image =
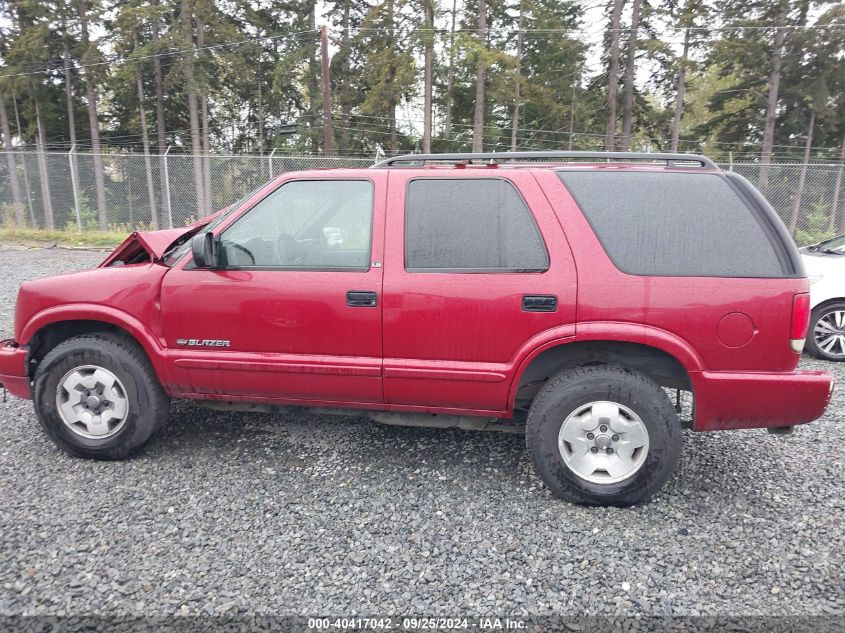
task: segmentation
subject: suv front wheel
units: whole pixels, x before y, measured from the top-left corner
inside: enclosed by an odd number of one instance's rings
[[[169,402],[146,355],[134,341],[107,334],[91,334],[68,339],[50,351],[38,365],[34,378],[33,398],[38,418],[49,436],[62,450],[73,456],[100,459],[123,459],[141,449],[165,425],[169,411]]]
[[[643,375],[622,367],[601,365],[568,369],[549,380],[531,405],[526,430],[526,441],[538,473],[556,496],[573,503],[608,506],[629,506],[644,500],[658,491],[670,477],[679,458],[682,441],[678,417],[665,392],[655,383]]]

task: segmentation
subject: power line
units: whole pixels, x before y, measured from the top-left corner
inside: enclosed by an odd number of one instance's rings
[[[761,147],[761,143],[746,141],[729,142],[725,141],[717,141],[706,139],[696,139],[682,138],[678,140],[682,143],[698,145],[710,144],[731,147],[739,146],[750,147]],[[558,134],[566,137],[570,134],[570,130],[564,127],[556,129],[539,129],[527,127],[517,127],[518,131],[536,134]],[[597,138],[605,138],[603,133],[580,131],[571,131],[574,136]],[[658,144],[665,145],[669,144],[669,139],[649,137],[637,137]],[[773,147],[785,149],[804,149],[804,145],[773,144]],[[388,120],[388,117],[369,115],[356,115],[350,118],[376,119],[382,121]],[[824,147],[812,146],[811,150],[824,151],[838,151],[837,147]],[[422,120],[408,117],[397,117],[397,121],[401,120],[411,123],[422,123]],[[471,129],[474,125],[462,123],[452,122],[452,126]],[[509,131],[511,126],[500,127],[500,131],[505,132]],[[622,134],[615,134],[614,139],[621,139]],[[366,125],[377,125],[361,121]],[[461,139],[442,139],[459,141]],[[383,133],[378,129],[375,133]],[[379,125],[386,125],[380,122]]]
[[[316,35],[318,30],[307,30],[259,37],[216,44],[138,56],[119,57],[108,60],[73,66],[71,70],[77,71],[82,69],[128,63],[157,58],[161,58],[241,46],[311,34]],[[730,25],[707,27],[688,27],[690,31],[703,32],[718,32],[740,30],[769,30],[777,28],[788,30],[822,30],[844,28],[839,23],[825,24],[793,25],[779,26],[774,24],[760,25]],[[515,35],[519,33],[544,35],[559,34],[575,34],[593,37],[605,32],[632,32],[631,27],[619,27],[618,29],[598,28],[590,30],[582,28],[538,29],[492,29],[493,33]],[[39,69],[14,73],[0,73],[0,78],[7,78],[36,75],[59,70],[58,66],[46,66]],[[395,33],[395,29],[380,27],[348,27],[349,32]],[[437,28],[433,29],[415,28],[415,33],[452,34],[451,29]],[[478,29],[463,28],[454,30],[454,33],[479,33]],[[682,32],[688,28],[664,25],[664,30]],[[638,27],[637,32],[643,31],[646,35],[650,35],[645,27]],[[657,39],[666,43],[681,43],[661,38]]]
[[[287,37],[294,37],[305,34],[315,34],[319,32],[310,30],[262,37],[231,42],[166,52],[132,57],[117,58],[89,64],[71,66],[72,71],[95,67],[135,62],[150,59],[167,57],[210,50],[215,50],[232,46],[241,46],[260,42],[277,40]],[[59,67],[48,66],[37,70],[12,74],[0,74],[0,78],[28,76],[59,70]]]

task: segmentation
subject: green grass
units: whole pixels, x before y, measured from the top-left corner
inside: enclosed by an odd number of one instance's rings
[[[72,247],[113,247],[118,245],[127,237],[129,233],[118,231],[87,231],[83,233],[78,233],[72,230],[44,230],[25,228],[0,228],[0,243],[34,245],[46,244],[56,242],[59,246]]]

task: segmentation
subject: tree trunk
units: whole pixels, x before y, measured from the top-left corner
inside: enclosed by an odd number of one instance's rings
[[[310,132],[312,149],[315,153],[319,151],[319,139],[315,129],[320,120],[320,112],[321,96],[318,81],[318,68],[316,54],[317,41],[316,32],[316,0],[311,0],[308,19],[308,27],[311,37],[307,38],[308,46],[307,54],[308,64],[308,75],[307,82],[309,97],[308,109],[309,117],[308,123]]]
[[[675,108],[672,132],[672,138],[670,150],[673,152],[678,152],[680,129],[684,108],[685,86],[685,77],[690,45],[691,31],[689,27],[685,31],[682,55],[679,65]]]
[[[775,32],[767,101],[767,106],[761,155],[760,184],[764,187],[768,186],[770,164],[772,160],[774,135],[779,97],[779,85],[781,77],[782,53],[786,33],[785,24],[789,5],[786,0],[782,0],[777,19],[777,27]]]
[[[184,73],[186,82],[190,124],[190,128],[197,215],[201,217],[206,214],[207,206],[204,199],[204,185],[201,140],[199,118],[199,108],[196,91],[196,76],[195,78],[193,51],[185,56],[184,63]],[[185,48],[191,49],[194,47],[192,21],[192,5],[191,0],[181,0],[182,37]]]
[[[517,64],[515,76],[514,95],[514,104],[512,114],[511,137],[511,151],[516,151],[517,147],[518,128],[520,108],[521,74],[521,70],[523,47],[524,1],[520,0],[519,7],[518,21],[517,48],[516,54]]]
[[[144,102],[143,80],[140,64],[135,63],[137,91],[138,95],[139,115],[145,167],[147,186],[148,199],[150,207],[150,213],[151,225],[153,229],[158,229],[158,217],[155,199],[155,191],[152,172],[148,132]],[[136,51],[140,46],[137,31],[133,31],[133,45]]]
[[[453,86],[454,78],[454,45],[456,22],[456,10],[457,0],[453,0],[451,14],[451,25],[450,29],[446,93],[445,104],[444,138],[447,142],[451,142],[452,116]]]
[[[613,0],[610,29],[611,39],[609,53],[610,60],[608,80],[608,117],[605,138],[605,151],[613,151],[615,140],[619,76],[619,29],[623,0]]]
[[[394,0],[387,0],[385,2],[389,27],[388,37],[391,56],[390,57],[391,61],[388,73],[388,115],[389,137],[389,148],[392,154],[396,154],[398,149],[396,121],[396,109],[397,103],[395,89],[396,66],[393,60],[395,59],[394,14]]]
[[[623,104],[623,121],[621,147],[622,151],[628,151],[630,146],[632,127],[634,96],[634,83],[636,71],[636,55],[638,43],[638,32],[642,0],[633,0],[631,22],[631,28],[628,41],[627,58]]]
[[[76,145],[77,141],[76,137],[75,122],[75,118],[73,104],[73,89],[70,69],[69,50],[66,42],[63,46],[63,62],[65,86],[66,105],[68,120],[68,124],[69,138],[71,145]]]
[[[837,177],[835,182],[830,214],[828,230],[835,233],[842,225],[839,221],[838,215],[839,211],[839,203],[840,193],[845,172],[845,135],[843,135],[840,151],[840,166],[837,173]]]
[[[73,85],[70,66],[70,55],[68,43],[70,36],[68,29],[65,11],[64,7],[61,11],[62,40],[63,50],[63,66],[68,123],[69,139],[72,147],[76,145],[77,141],[75,125],[75,117],[73,103]],[[74,166],[75,171],[78,171],[77,165]],[[74,162],[76,161],[74,156]]]
[[[579,67],[579,68],[573,76],[571,94],[569,127],[568,150],[572,152],[574,139],[574,126],[576,102],[576,89],[583,69]]]
[[[257,122],[258,152],[259,156],[262,156],[264,152],[264,114],[262,88],[262,68],[261,59],[259,58],[257,65]]]
[[[811,110],[804,152],[803,161],[799,176],[799,180],[794,198],[794,203],[788,226],[790,235],[794,236],[800,213],[808,166],[810,158],[816,118],[816,112]]]
[[[25,225],[24,205],[23,204],[17,172],[17,167],[15,156],[12,152],[13,148],[11,140],[11,132],[5,102],[5,97],[2,91],[0,91],[0,133],[2,133],[3,145],[6,155],[7,168],[14,209],[16,226],[21,227]]]
[[[204,199],[206,203],[206,212],[210,213],[215,209],[212,200],[211,184],[210,145],[210,137],[208,107],[208,86],[207,77],[205,77],[203,82],[200,101],[201,101],[202,133]],[[201,50],[204,46],[204,22],[200,15],[196,17],[197,28],[197,45]]]
[[[341,85],[340,89],[341,95],[341,114],[342,128],[340,132],[341,144],[343,149],[348,149],[350,145],[350,116],[349,112],[352,106],[350,96],[350,51],[349,32],[350,22],[351,0],[345,0],[343,6],[343,13],[341,21],[341,42],[340,51],[341,59],[340,63],[341,69],[340,77]]]
[[[473,152],[483,152],[485,101],[486,61],[486,0],[478,0],[478,15],[477,26],[479,43],[484,50],[479,52],[476,64],[476,78],[472,148]]]
[[[75,117],[73,105],[73,87],[70,69],[70,61],[69,50],[66,39],[63,43],[63,63],[66,103],[68,122],[69,137],[73,153],[70,162],[71,175],[72,183],[79,184],[79,174],[78,159],[76,151],[77,140],[75,126]],[[67,31],[63,14],[62,20],[63,34],[67,37]],[[75,197],[74,202],[75,209],[78,215],[78,201]]]
[[[425,31],[424,36],[425,40],[424,59],[424,112],[422,148],[423,153],[431,153],[432,115],[433,85],[434,21],[434,0],[425,0],[424,4],[425,18]]]
[[[37,135],[36,139],[37,145],[37,156],[41,187],[42,201],[44,216],[44,228],[51,231],[55,228],[53,211],[51,197],[49,172],[47,167],[45,153],[46,147],[43,121],[40,114],[39,97],[34,98],[36,113]]]
[[[332,155],[334,150],[334,143],[333,122],[331,112],[331,95],[330,62],[327,27],[322,26],[320,34],[321,46],[321,81],[322,103],[323,141],[323,152],[324,156]]]
[[[86,93],[92,151],[99,229],[105,231],[108,227],[107,208],[105,190],[103,165],[98,124],[98,96],[90,70],[86,68],[85,75]],[[83,47],[85,51],[83,61],[88,61],[89,55],[89,39],[87,19],[86,0],[80,0],[79,5],[80,24]]]
[[[201,99],[202,135],[202,147],[203,155],[202,159],[203,169],[204,199],[206,207],[206,213],[210,213],[215,210],[212,196],[211,181],[211,172],[210,139],[209,127],[208,98],[204,94]]]
[[[161,225],[169,224],[164,217],[168,204],[166,197],[167,193],[165,186],[167,175],[166,163],[167,159],[163,156],[166,150],[166,134],[164,109],[163,75],[159,56],[153,56],[153,63],[154,77],[156,96],[156,130],[159,159],[159,186],[161,194]],[[158,55],[159,27],[159,15],[153,17],[152,27],[153,39],[157,44],[154,52]],[[157,1],[153,5],[158,6]]]
[[[29,210],[31,225],[34,228],[38,228],[38,225],[35,214],[35,210],[32,198],[32,189],[30,180],[28,174],[28,169],[25,155],[21,157],[21,163],[27,200],[27,205]],[[17,134],[19,139],[23,139],[22,131],[17,101],[14,91],[12,95]]]

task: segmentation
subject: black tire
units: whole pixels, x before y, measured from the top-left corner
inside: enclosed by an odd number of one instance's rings
[[[135,342],[124,337],[104,333],[78,336],[64,341],[48,353],[37,367],[34,378],[34,402],[37,415],[44,430],[60,449],[72,456],[94,459],[109,460],[125,459],[143,448],[166,423],[169,415],[169,402],[145,353]],[[64,423],[57,408],[56,398],[58,383],[70,371],[83,365],[95,365],[106,369],[118,378],[125,390],[128,403],[126,420],[118,432],[106,438],[87,438],[75,433]]]
[[[569,502],[586,505],[626,507],[643,501],[659,490],[670,477],[679,459],[682,441],[679,419],[666,393],[655,383],[643,375],[619,366],[600,365],[568,369],[549,380],[534,400],[529,411],[526,429],[526,441],[536,469],[545,483],[556,496]],[[648,431],[648,450],[641,466],[629,478],[613,483],[593,483],[579,476],[566,464],[558,447],[558,439],[564,420],[580,407],[596,401],[609,401],[623,405],[639,416]]]
[[[839,355],[834,355],[826,352],[819,347],[814,338],[814,331],[820,319],[829,314],[836,311],[845,311],[845,301],[835,301],[835,302],[824,304],[815,308],[811,313],[805,345],[806,351],[813,356],[820,359],[837,362],[845,361],[845,354]]]

